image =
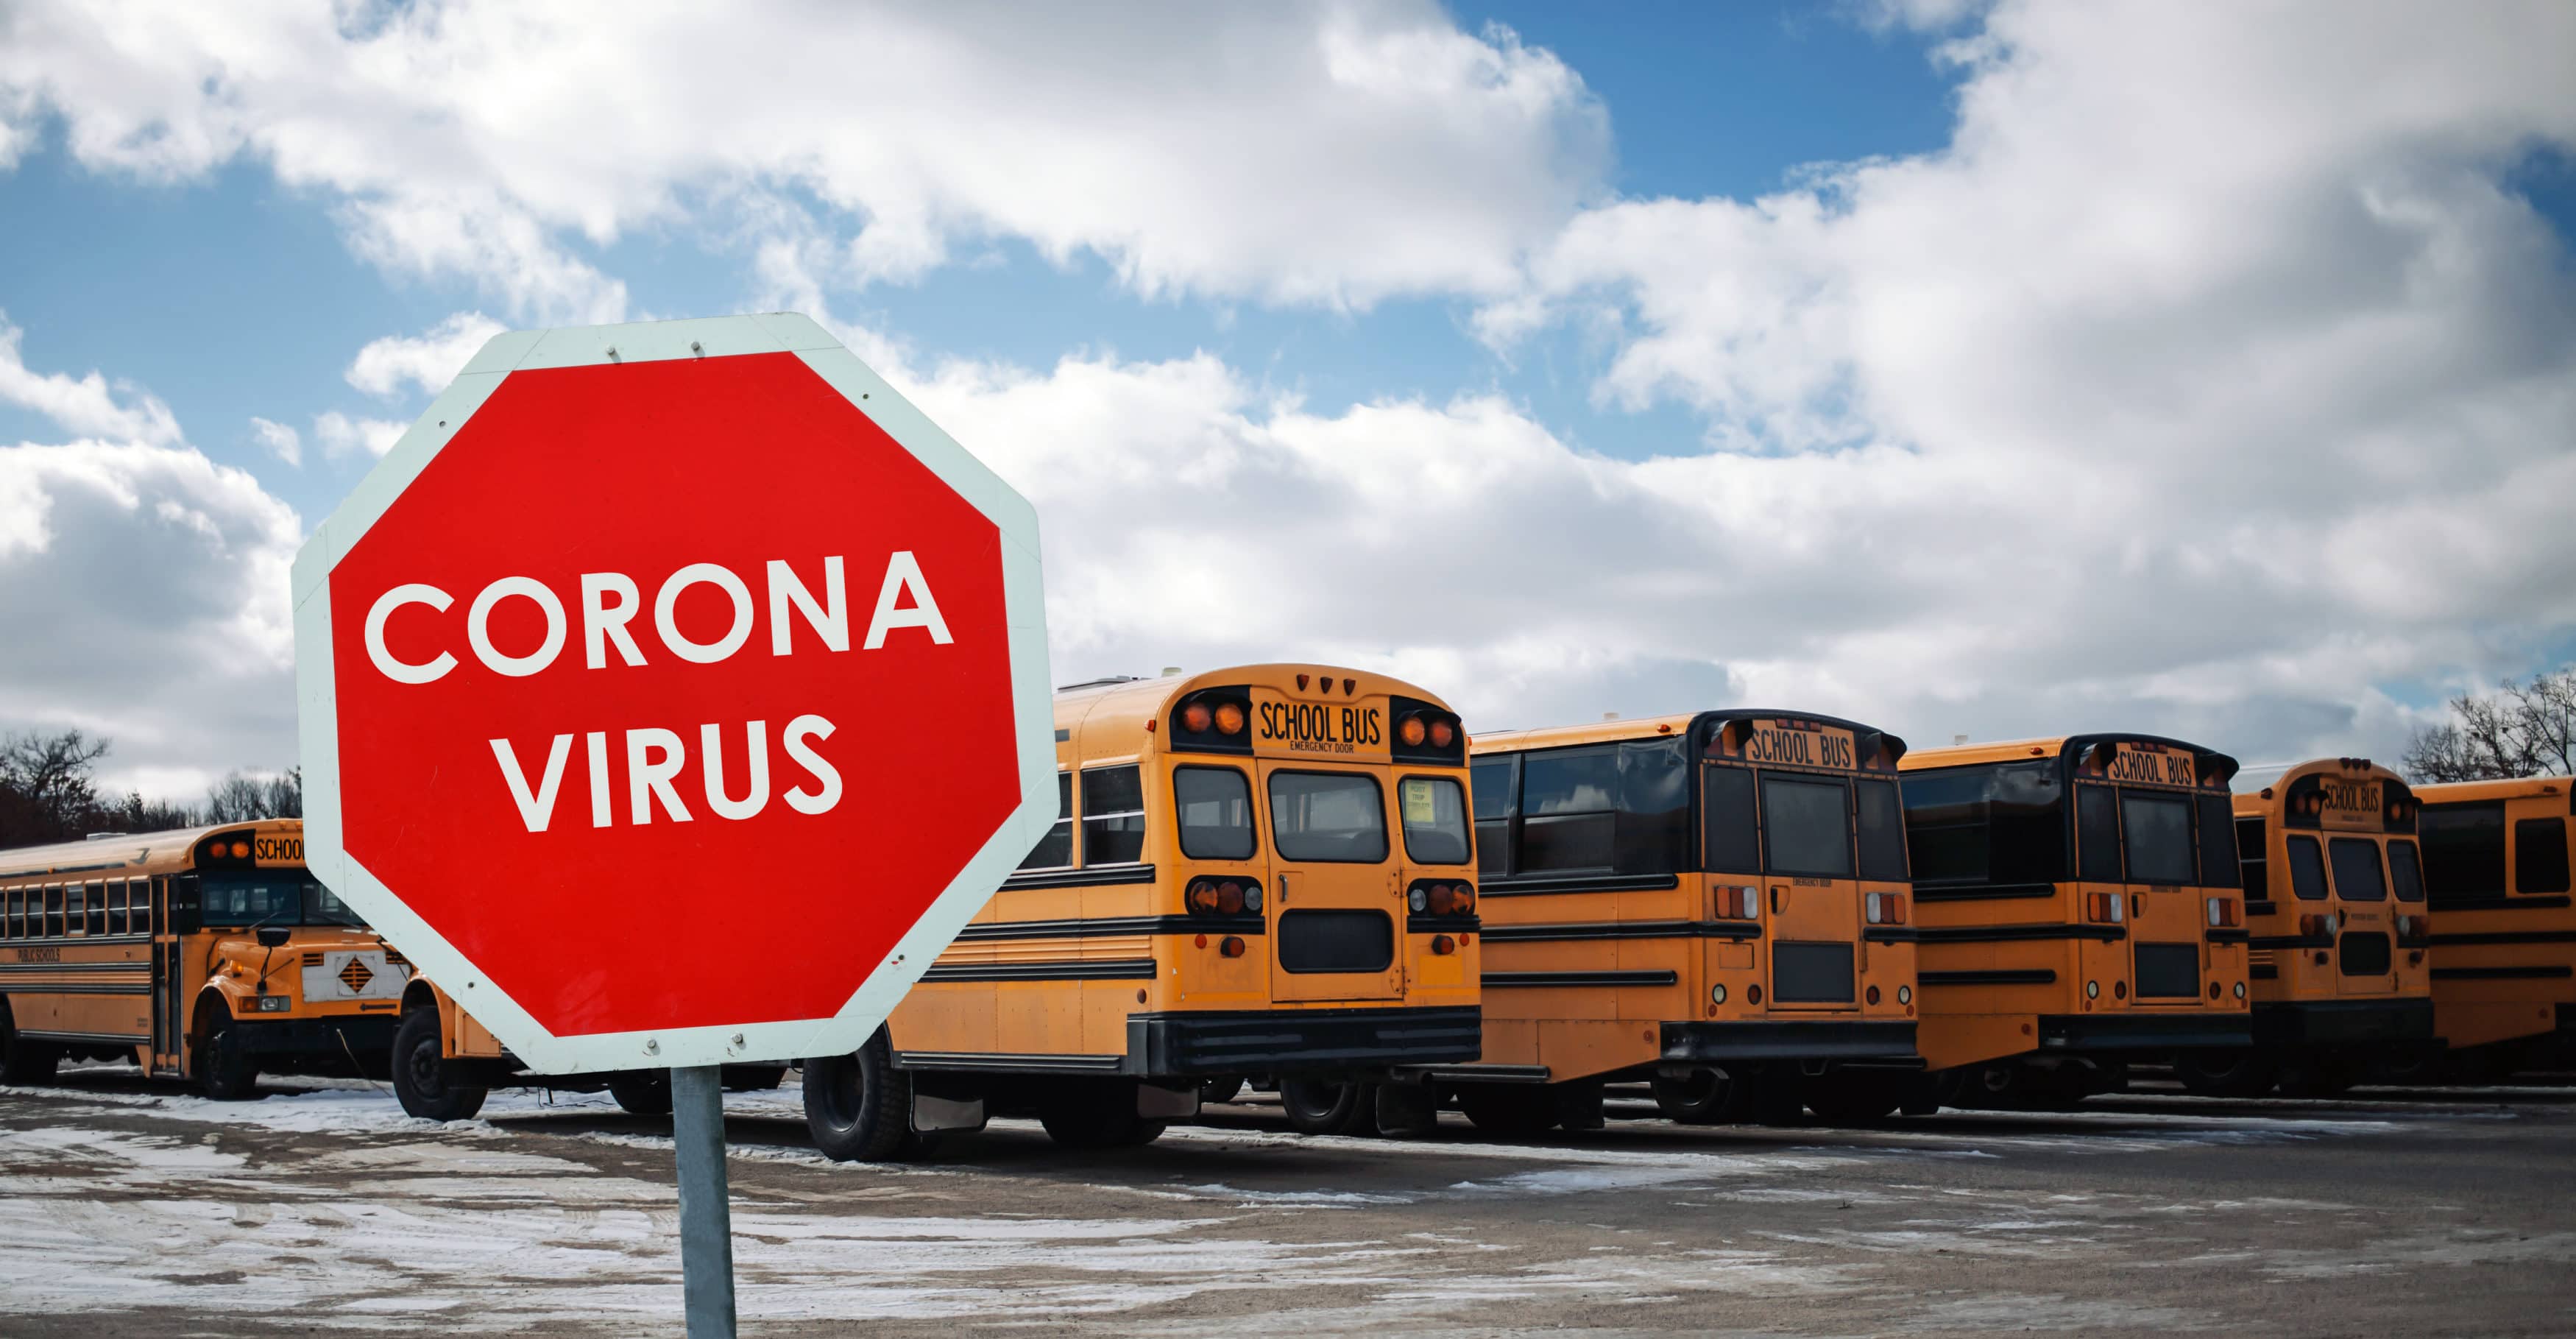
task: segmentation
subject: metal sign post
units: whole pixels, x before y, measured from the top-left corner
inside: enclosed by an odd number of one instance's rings
[[[720,1067],[706,1064],[670,1070],[677,1173],[687,1339],[736,1339],[736,1321]]]

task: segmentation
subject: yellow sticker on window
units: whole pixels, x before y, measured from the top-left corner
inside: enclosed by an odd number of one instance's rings
[[[1427,827],[1437,824],[1435,787],[1433,781],[1409,778],[1400,784],[1401,811],[1404,823],[1409,827]]]

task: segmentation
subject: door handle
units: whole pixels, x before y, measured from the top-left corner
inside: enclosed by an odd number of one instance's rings
[[[1278,895],[1277,901],[1283,906],[1289,901],[1291,888],[1291,875],[1283,870],[1276,875],[1276,880]]]
[[[1786,887],[1778,885],[1772,885],[1770,891],[1771,911],[1775,916],[1784,910],[1787,891]]]

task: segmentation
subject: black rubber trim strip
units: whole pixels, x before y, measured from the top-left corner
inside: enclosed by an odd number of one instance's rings
[[[1625,971],[1539,971],[1484,973],[1481,984],[1487,989],[1516,987],[1649,986],[1670,986],[1678,983],[1677,973],[1670,970],[1629,970]]]
[[[1010,889],[1108,886],[1153,883],[1158,875],[1152,864],[1056,870],[1020,871],[1006,877],[1000,887]]]
[[[104,995],[149,995],[152,991],[151,982],[118,983],[84,982],[54,983],[35,981],[0,982],[0,994],[81,994]]]
[[[1509,925],[1488,926],[1482,933],[1488,943],[1564,942],[1708,938],[1730,940],[1749,940],[1762,936],[1759,923],[1715,921],[1654,921]]]
[[[1876,943],[1914,943],[1920,941],[1921,935],[1919,929],[1903,927],[1864,927],[1861,938],[1865,941]]]
[[[1057,1054],[905,1052],[892,1052],[892,1060],[897,1068],[1094,1073],[1099,1072],[1116,1073],[1123,1065],[1124,1057],[1119,1055],[1073,1055]]]
[[[2088,940],[2102,942],[2115,942],[2128,938],[2125,926],[2115,925],[2042,923],[1988,926],[1923,927],[1918,930],[1918,942],[1929,944],[2018,942],[2058,940]]]
[[[2250,930],[2243,928],[2232,928],[2220,927],[2207,930],[2207,941],[2212,944],[2229,943],[2249,943],[2251,938]]]
[[[1158,971],[1155,959],[1144,959],[1019,963],[934,964],[921,978],[922,984],[975,982],[1114,980],[1153,979]]]
[[[2254,964],[2249,969],[2249,975],[2251,979],[2265,980],[2276,980],[2279,976],[2279,970],[2277,966],[2272,964]]]
[[[32,962],[0,963],[0,975],[34,973],[96,972],[114,974],[150,974],[153,965],[149,960],[84,962],[75,960],[66,962]]]
[[[2269,899],[2248,899],[2244,905],[2246,914],[2250,916],[2270,914],[2277,910],[2278,905],[2276,901]]]
[[[2435,933],[2430,936],[2430,943],[2437,945],[2479,945],[2576,943],[2576,930],[2556,931],[2523,931]]]
[[[1256,935],[1265,933],[1267,922],[1259,913],[1230,916],[1180,915],[1137,917],[1113,917],[972,923],[960,930],[955,942],[1209,933]]]
[[[2430,910],[2437,912],[2469,912],[2566,909],[2573,905],[2569,895],[2506,895],[2469,898],[2437,898],[2428,904]]]
[[[1913,896],[1919,902],[1956,902],[2053,898],[2059,890],[2057,885],[2046,883],[2016,883],[1940,888],[1914,887]]]
[[[2565,965],[2544,965],[2540,966],[2436,967],[2430,970],[2433,979],[2477,980],[2567,979],[2576,975],[2576,968]]]
[[[2290,935],[2286,936],[2263,936],[2250,938],[2249,942],[2253,948],[2267,950],[2319,948],[2334,948],[2334,938],[2326,935]]]
[[[1478,917],[1474,915],[1459,915],[1441,916],[1424,913],[1408,914],[1405,927],[1408,934],[1432,934],[1436,933],[1465,934],[1485,933]]]
[[[1949,971],[1917,971],[1918,984],[1925,986],[2043,985],[2054,984],[2059,976],[2053,969],[1980,969]]]
[[[33,1040],[131,1046],[146,1044],[152,1039],[147,1035],[134,1035],[40,1030],[28,1029],[19,1031],[17,1035]]]
[[[1679,876],[1675,874],[1645,875],[1578,874],[1574,875],[1529,875],[1480,879],[1476,885],[1481,896],[1518,896],[1572,893],[1669,890],[1679,887]]]

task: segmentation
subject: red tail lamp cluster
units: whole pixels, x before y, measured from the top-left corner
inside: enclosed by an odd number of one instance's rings
[[[2334,912],[2303,914],[2299,920],[2299,933],[2306,937],[2330,937],[2335,934],[2340,924]]]
[[[2214,928],[2234,927],[2241,924],[2241,904],[2234,898],[2212,897],[2207,899],[2206,912],[2209,925]]]
[[[2395,919],[2396,930],[2401,939],[2412,939],[2429,932],[2429,922],[2427,918],[2409,914],[2400,914]]]
[[[2095,892],[2086,895],[2086,919],[2092,922],[2110,924],[2119,924],[2125,921],[2126,898],[2120,893]]]
[[[1456,916],[1473,914],[1476,903],[1475,889],[1466,882],[1428,881],[1414,884],[1408,891],[1408,908],[1412,913],[1440,916]]]
[[[1422,747],[1426,745],[1436,749],[1447,749],[1457,741],[1457,727],[1449,720],[1420,713],[1409,713],[1397,723],[1397,737],[1407,747]]]
[[[1263,904],[1262,890],[1257,880],[1224,876],[1201,876],[1190,881],[1185,890],[1186,907],[1190,913],[1200,915],[1234,915],[1260,911]]]
[[[1873,892],[1865,895],[1864,906],[1867,923],[1874,925],[1904,925],[1907,917],[1906,900],[1903,895],[1890,892]]]
[[[1180,710],[1180,724],[1189,732],[1202,734],[1212,732],[1222,736],[1240,736],[1245,729],[1247,718],[1242,705],[1228,700],[1211,701],[1191,701]]]
[[[1713,917],[1719,919],[1759,920],[1760,915],[1760,898],[1758,890],[1752,886],[1721,886],[1712,889]]]

